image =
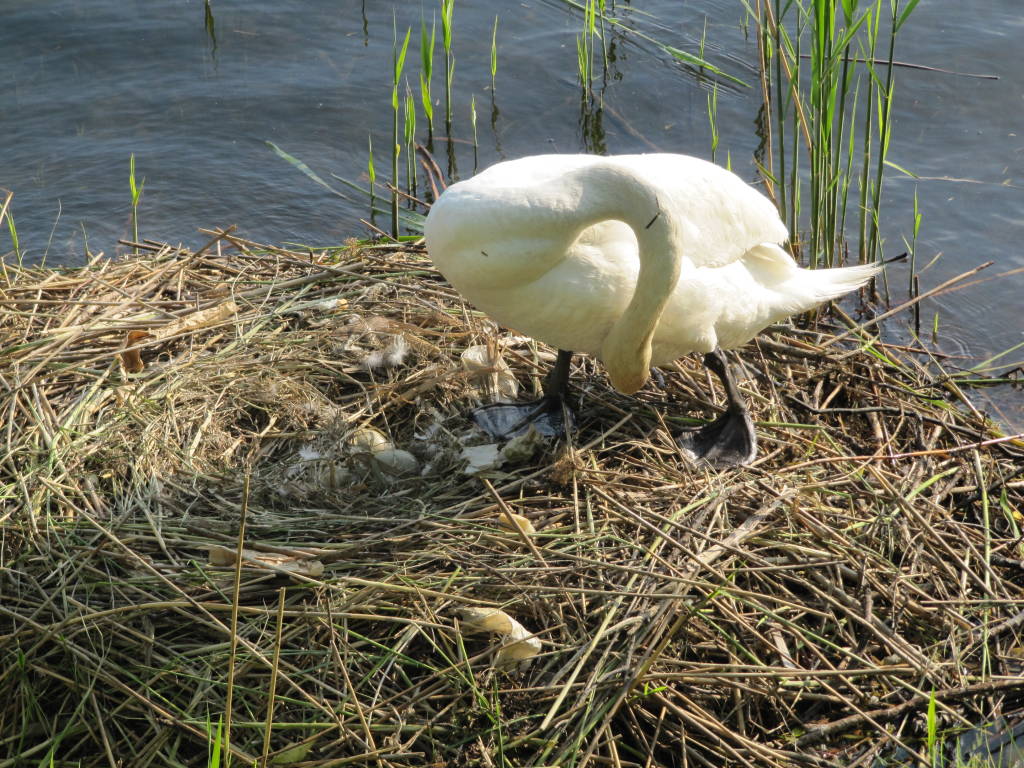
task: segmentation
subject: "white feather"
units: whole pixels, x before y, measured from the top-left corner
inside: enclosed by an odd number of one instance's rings
[[[801,269],[780,246],[789,236],[771,201],[730,172],[698,158],[668,154],[603,157],[587,155],[545,155],[499,163],[470,179],[450,186],[433,205],[425,226],[426,246],[436,266],[467,299],[501,323],[558,348],[597,355],[607,366],[614,385],[630,392],[645,381],[649,365],[664,365],[687,353],[740,346],[772,323],[858,288],[879,270],[875,265],[819,270]]]

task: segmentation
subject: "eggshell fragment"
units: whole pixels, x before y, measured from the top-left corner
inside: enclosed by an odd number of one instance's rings
[[[363,427],[352,433],[348,439],[348,446],[353,453],[362,454],[374,454],[383,451],[391,450],[395,447],[388,438],[378,430],[371,427]]]
[[[513,400],[518,396],[519,385],[508,366],[498,353],[487,345],[475,345],[467,348],[461,355],[461,361],[464,369],[469,373],[469,377],[481,397],[492,400]]]
[[[527,660],[540,653],[542,642],[526,629],[523,625],[500,609],[468,607],[462,609],[462,628],[469,632],[489,632],[498,636],[504,641],[495,658],[495,666],[510,666]]]
[[[463,448],[460,457],[468,462],[463,472],[468,475],[475,475],[485,471],[500,468],[504,461],[497,444],[484,444],[486,445],[468,446]]]
[[[546,444],[546,440],[531,423],[527,432],[511,439],[501,450],[502,457],[510,464],[520,464],[529,461],[537,453],[538,449]]]
[[[417,473],[419,469],[419,463],[415,456],[405,450],[392,448],[383,450],[379,450],[373,453],[373,461],[385,472],[392,475],[409,475]]]
[[[529,535],[535,534],[536,530],[531,521],[527,518],[521,515],[514,513],[501,513],[498,517],[497,522],[499,526],[511,530],[517,529],[523,533]]]

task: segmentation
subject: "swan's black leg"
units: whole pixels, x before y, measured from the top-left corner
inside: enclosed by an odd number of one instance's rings
[[[570,372],[570,365],[573,352],[566,350],[559,350],[556,362],[545,379],[543,390],[545,398],[556,398],[562,401],[567,397]]]
[[[476,409],[472,412],[472,419],[485,431],[497,439],[506,439],[526,433],[531,426],[544,436],[561,436],[567,428],[572,429],[575,421],[572,412],[566,404],[572,352],[567,350],[559,350],[557,360],[545,379],[542,398],[531,402],[522,404],[493,403]]]
[[[738,466],[752,463],[758,454],[753,423],[746,405],[730,372],[728,362],[723,352],[717,348],[704,356],[704,364],[721,380],[727,396],[727,407],[725,413],[713,422],[681,437],[678,443],[692,459],[702,459],[715,466]]]

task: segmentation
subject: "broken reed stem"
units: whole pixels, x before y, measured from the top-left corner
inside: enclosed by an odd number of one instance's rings
[[[285,610],[286,591],[283,587],[278,590],[278,606],[275,631],[274,654],[272,661],[270,681],[268,685],[267,704],[267,717],[265,722],[263,744],[260,764],[262,768],[268,768],[271,736],[273,730],[277,679],[280,666],[280,660]],[[242,542],[238,542],[240,548]]]
[[[246,514],[248,509],[251,475],[246,473],[243,482],[235,563],[230,625],[230,649],[228,662],[226,698],[224,720],[224,744],[225,768],[230,768],[231,754],[231,731],[238,637],[238,618],[242,568],[245,538]]]

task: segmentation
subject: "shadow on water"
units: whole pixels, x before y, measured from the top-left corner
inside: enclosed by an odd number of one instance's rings
[[[583,145],[587,153],[603,155],[608,153],[606,136],[603,123],[604,111],[600,103],[595,104],[595,100],[584,97],[581,101],[579,124]]]

